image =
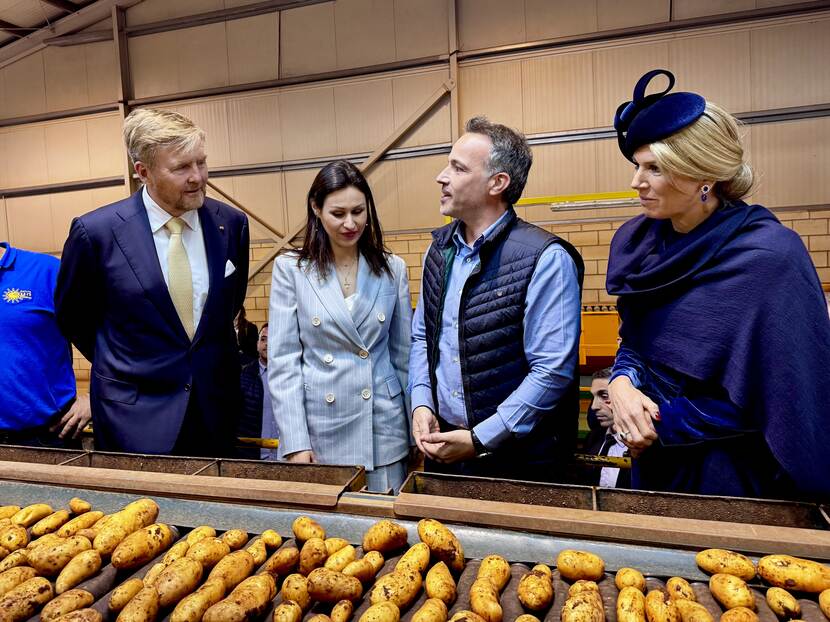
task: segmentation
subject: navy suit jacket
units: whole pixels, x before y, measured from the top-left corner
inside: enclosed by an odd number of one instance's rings
[[[65,336],[92,362],[90,389],[96,449],[149,453],[168,453],[174,448],[190,399],[196,400],[209,438],[225,439],[232,444],[234,414],[238,409],[240,369],[233,320],[244,300],[247,288],[249,241],[247,216],[229,206],[208,198],[198,212],[204,239],[209,273],[209,292],[199,325],[191,343],[177,314],[162,274],[141,192],[98,209],[73,220],[63,253],[56,291],[56,317]],[[236,270],[226,276],[228,261]]]

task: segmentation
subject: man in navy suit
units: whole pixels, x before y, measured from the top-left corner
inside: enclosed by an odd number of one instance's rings
[[[215,456],[228,455],[233,444],[234,417],[239,401],[239,362],[233,320],[242,305],[247,289],[249,233],[246,215],[206,196],[207,171],[204,134],[191,120],[172,112],[139,108],[125,119],[124,139],[135,170],[144,187],[130,197],[74,219],[63,252],[55,298],[57,318],[62,331],[92,364],[90,391],[96,449],[148,453]]]

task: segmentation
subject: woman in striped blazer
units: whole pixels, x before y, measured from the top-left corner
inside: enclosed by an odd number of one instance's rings
[[[302,248],[279,255],[274,264],[270,301],[268,381],[274,415],[281,434],[279,456],[287,461],[365,465],[369,490],[398,490],[404,479],[411,440],[407,387],[411,310],[406,267],[402,259],[386,251],[371,191],[361,171],[347,161],[334,161],[323,168],[316,177],[307,196],[307,221]]]

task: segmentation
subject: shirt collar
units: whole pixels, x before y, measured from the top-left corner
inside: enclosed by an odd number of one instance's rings
[[[509,210],[507,210],[494,222],[474,241],[472,245],[467,244],[463,234],[463,230],[464,224],[460,222],[453,235],[453,240],[456,245],[457,250],[461,250],[465,247],[474,251],[477,251],[486,240],[490,237],[493,232],[508,216]]]
[[[8,269],[12,267],[16,253],[14,248],[7,242],[0,242],[0,246],[5,247],[5,251],[0,259],[0,269]]]
[[[142,192],[143,202],[147,211],[152,233],[154,234],[160,230],[173,217],[154,201],[149,193],[145,185]],[[198,210],[188,210],[180,217],[188,226],[191,230],[198,231],[199,225]]]
[[[257,361],[259,365],[260,373],[260,374],[264,373],[266,369],[266,365],[262,363],[262,361],[258,359]]]

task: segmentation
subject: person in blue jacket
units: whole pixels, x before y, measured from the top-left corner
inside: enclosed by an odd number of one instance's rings
[[[612,239],[607,277],[607,292],[618,297],[622,339],[609,386],[616,427],[635,456],[631,483],[635,488],[733,496],[822,498],[830,494],[830,419],[823,380],[830,377],[830,325],[819,278],[801,239],[764,207],[743,202],[753,186],[753,172],[745,160],[738,122],[718,106],[693,93],[670,93],[675,78],[669,71],[657,69],[642,76],[634,90],[633,100],[619,106],[614,123],[622,154],[634,164],[633,188],[638,191],[643,213],[624,224]],[[645,95],[650,81],[661,74],[669,79],[666,91]]]

